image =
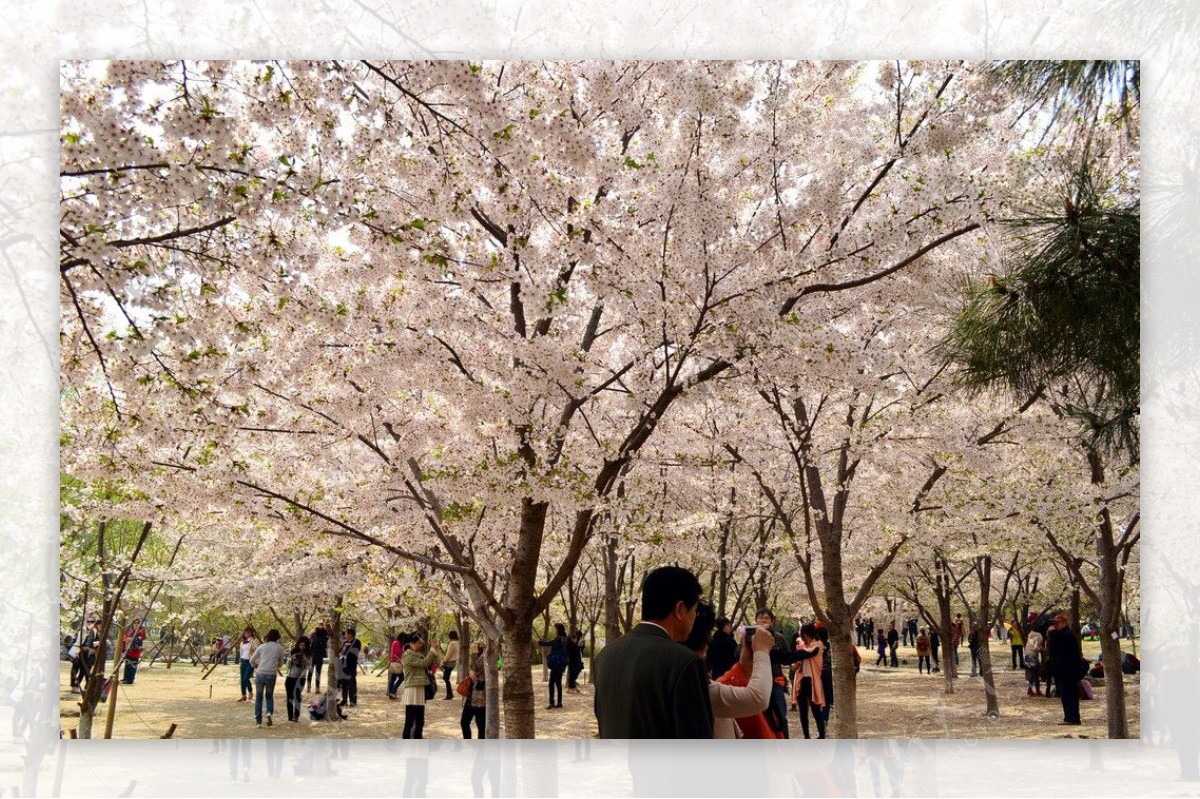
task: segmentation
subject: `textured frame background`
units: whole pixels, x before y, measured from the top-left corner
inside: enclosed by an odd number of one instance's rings
[[[58,743],[57,600],[58,404],[56,229],[59,58],[433,57],[452,58],[665,58],[1118,57],[1143,59],[1143,475],[1142,618],[1145,656],[1197,629],[1200,549],[1192,544],[1198,513],[1187,498],[1200,473],[1195,454],[1200,443],[1200,325],[1195,308],[1200,279],[1191,266],[1200,246],[1199,8],[1189,0],[1141,4],[1128,0],[960,0],[956,3],[900,2],[659,2],[613,0],[598,7],[559,0],[417,2],[294,0],[286,4],[123,0],[27,5],[1,0],[0,58],[0,464],[0,676],[18,675],[33,688],[19,698],[39,720],[22,738],[13,737],[10,688],[0,694],[0,796],[71,795],[483,795],[591,796],[612,795],[994,795],[1017,784],[1024,793],[1063,796],[1180,795],[1200,786],[1180,784],[1176,752],[1143,742],[1063,741],[788,742],[632,745],[620,742],[144,741]],[[1149,686],[1143,685],[1143,736],[1160,727]]]

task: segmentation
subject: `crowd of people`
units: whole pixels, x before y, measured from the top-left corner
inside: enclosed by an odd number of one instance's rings
[[[820,621],[801,619],[799,630],[786,639],[769,607],[758,608],[752,626],[717,617],[701,597],[700,582],[688,569],[665,566],[648,573],[642,585],[642,620],[629,633],[603,649],[593,661],[594,711],[602,738],[744,737],[749,738],[788,738],[789,710],[795,713],[803,737],[826,738],[834,702],[833,661],[828,632]],[[255,726],[274,726],[276,684],[282,675],[288,722],[299,723],[306,709],[311,720],[322,720],[331,712],[344,719],[358,704],[358,675],[385,650],[365,647],[352,626],[342,631],[337,646],[330,645],[334,627],[324,622],[285,649],[278,629],[269,630],[261,642],[253,626],[247,625],[235,643],[216,639],[211,661],[215,664],[237,654],[240,702],[253,703]],[[461,700],[460,727],[464,738],[486,737],[487,683],[482,640],[463,648],[452,630],[445,645],[421,632],[394,634],[386,651],[386,699],[403,703],[403,738],[423,739],[427,704],[444,690],[443,701]],[[1057,696],[1063,705],[1063,725],[1080,725],[1079,700],[1092,698],[1088,674],[1102,676],[1103,663],[1092,664],[1083,657],[1081,645],[1064,615],[1031,615],[1023,622],[1015,618],[1001,629],[1011,651],[1010,668],[1024,670],[1028,697]],[[855,619],[854,670],[863,662],[858,648],[874,644],[877,668],[899,669],[898,647],[914,648],[918,675],[941,671],[941,642],[937,626],[921,627],[915,617],[879,624],[871,617]],[[553,636],[535,643],[545,650],[548,710],[562,709],[564,693],[581,693],[577,681],[584,668],[583,633],[555,622]],[[88,617],[71,649],[71,687],[79,692],[92,668],[99,643],[98,621]],[[980,635],[957,614],[950,626],[945,658],[957,664],[960,645],[965,641],[971,657],[971,677],[978,675]],[[146,631],[138,619],[122,633],[123,683],[134,683]],[[331,650],[336,658],[334,691],[322,692],[322,679]],[[452,680],[461,659],[458,683]]]
[[[796,711],[803,737],[825,738],[834,701],[831,653],[827,631],[820,622],[802,620],[799,632],[786,642],[769,607],[757,610],[754,626],[735,627],[728,619],[714,619],[712,609],[701,600],[701,585],[693,573],[680,567],[665,567],[649,572],[642,586],[642,621],[630,633],[603,649],[594,661],[595,713],[601,738],[788,738],[788,709]],[[1080,698],[1091,699],[1088,669],[1096,669],[1083,655],[1080,641],[1064,615],[1032,614],[1023,622],[1016,618],[1002,626],[1003,634],[969,628],[958,613],[951,624],[946,658],[956,664],[963,641],[971,655],[971,677],[979,675],[980,651],[990,634],[1007,641],[1011,651],[1010,669],[1025,671],[1029,696],[1058,695],[1063,709],[1062,725],[1080,726]],[[877,667],[899,669],[898,649],[901,644],[915,648],[917,673],[938,673],[941,642],[937,627],[922,628],[915,617],[877,625],[873,618],[858,618],[855,623],[854,670],[861,668],[860,647],[875,646]],[[1135,659],[1124,658],[1122,670],[1136,669]]]
[[[363,661],[384,653],[364,646],[353,626],[345,630],[336,654],[337,702],[330,708],[321,686],[324,664],[330,653],[329,625],[323,622],[309,635],[300,637],[288,653],[278,644],[279,630],[269,630],[261,644],[253,626],[246,627],[236,645],[240,674],[241,702],[254,702],[255,726],[274,725],[274,691],[280,672],[286,672],[284,685],[288,721],[298,722],[304,713],[304,693],[316,694],[306,707],[312,721],[324,720],[327,713],[336,713],[342,719],[349,718],[344,710],[358,707],[358,675],[368,671]],[[424,739],[427,703],[436,699],[444,686],[443,701],[461,700],[460,728],[464,739],[486,737],[487,683],[483,641],[475,641],[463,652],[457,631],[450,631],[445,646],[420,631],[393,635],[386,650],[386,699],[403,703],[403,739]],[[556,637],[539,643],[551,649],[546,661],[549,672],[550,707],[562,708],[563,674],[568,676],[566,691],[579,694],[577,679],[583,668],[582,634],[577,631],[568,636],[563,624],[556,624]],[[452,676],[465,656],[457,683]]]

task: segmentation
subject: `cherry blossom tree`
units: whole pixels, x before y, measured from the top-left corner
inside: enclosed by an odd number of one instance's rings
[[[153,502],[187,518],[226,512],[229,533],[255,540],[261,519],[295,514],[321,533],[457,577],[477,625],[505,651],[504,733],[532,738],[534,719],[528,641],[536,619],[553,602],[577,566],[623,476],[644,471],[643,451],[678,405],[703,386],[748,378],[755,353],[776,352],[782,334],[812,353],[868,292],[927,290],[921,279],[902,280],[932,256],[984,259],[987,206],[1021,176],[1008,125],[1009,103],[969,64],[946,62],[886,64],[686,62],[552,63],[127,63],[64,65],[61,218],[64,383],[79,393],[99,441],[69,458],[81,474],[121,475]],[[853,384],[870,379],[848,354],[829,376]]]

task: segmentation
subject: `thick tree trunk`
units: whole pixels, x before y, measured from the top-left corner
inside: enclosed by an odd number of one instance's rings
[[[531,634],[536,615],[535,606],[537,576],[547,508],[546,503],[537,503],[527,498],[522,500],[521,522],[519,536],[510,571],[505,604],[506,613],[502,641],[505,669],[502,697],[506,738],[531,739],[535,737],[535,709],[531,670]]]
[[[977,566],[980,582],[980,591],[979,612],[974,624],[980,645],[978,652],[979,667],[984,686],[986,701],[986,716],[998,719],[1000,711],[990,652],[988,629],[991,622],[990,588],[991,584],[991,560],[989,556],[982,556]]]
[[[502,697],[505,733],[505,738],[530,739],[535,738],[535,707],[531,669],[532,663],[530,644],[530,635],[533,619],[528,616],[522,618],[516,615],[511,626],[505,628],[503,642],[504,664],[504,677]]]
[[[338,697],[339,655],[342,644],[342,632],[340,622],[340,611],[336,609],[341,607],[343,598],[338,596],[334,604],[334,608],[329,615],[331,622],[326,631],[328,636],[327,653],[327,668],[325,692],[325,703],[326,711],[324,719],[327,722],[340,722],[341,710],[337,707]]]
[[[604,548],[604,627],[605,645],[610,644],[618,639],[621,635],[620,610],[617,583],[617,563],[616,540],[615,536],[609,535],[605,537]]]
[[[943,674],[945,694],[955,694],[954,680],[957,674],[954,662],[954,650],[951,632],[952,619],[951,614],[951,599],[948,578],[939,565],[935,589],[939,613],[939,641],[941,649],[941,666]]]
[[[1125,698],[1123,675],[1121,668],[1121,648],[1119,639],[1113,636],[1113,631],[1102,622],[1100,626],[1101,646],[1104,665],[1104,680],[1107,723],[1107,731],[1109,739],[1125,739],[1129,737],[1128,719]]]
[[[835,623],[830,625],[830,645],[833,653],[832,670],[835,703],[830,719],[830,730],[826,733],[830,738],[845,739],[857,739],[857,698],[856,675],[853,653],[853,641],[848,626],[838,631]]]
[[[94,720],[94,706],[86,710],[81,710],[77,730],[77,737],[80,739],[91,739]]]
[[[825,594],[824,608],[833,655],[834,711],[830,719],[829,738],[852,739],[858,738],[856,688],[851,633],[854,628],[853,614],[845,598],[841,546],[841,530],[829,525],[820,537],[822,552],[822,571]]]
[[[1112,531],[1106,516],[1098,535],[1099,587],[1098,585],[1100,638],[1104,664],[1107,729],[1109,739],[1125,739],[1129,737],[1129,730],[1123,676],[1121,669],[1121,648],[1119,634],[1121,618],[1122,586],[1117,553],[1114,547]]]
[[[486,694],[485,733],[487,739],[496,739],[501,737],[500,698],[501,673],[497,666],[497,660],[501,650],[499,642],[491,638],[485,638],[484,651],[484,663]]]

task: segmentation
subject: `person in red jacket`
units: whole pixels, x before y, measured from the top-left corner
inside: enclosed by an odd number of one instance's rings
[[[135,679],[145,638],[146,632],[140,619],[136,619],[132,625],[127,629],[123,640],[124,664],[123,684],[132,685]]]

